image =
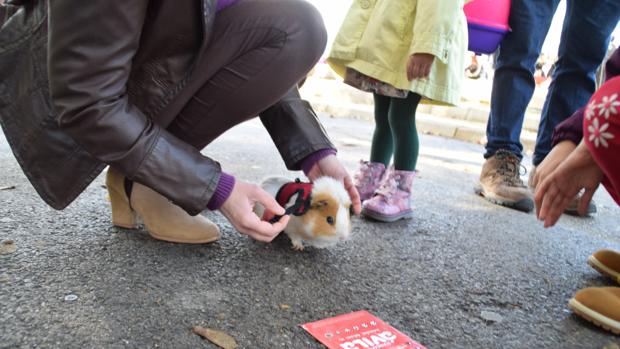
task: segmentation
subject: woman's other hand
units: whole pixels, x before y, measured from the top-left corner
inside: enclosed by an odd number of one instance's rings
[[[579,146],[549,175],[537,186],[535,198],[538,219],[544,222],[544,227],[549,227],[554,226],[565,209],[579,192],[583,189],[586,189],[580,200],[578,210],[579,214],[583,215],[587,212],[587,208],[595,192],[603,178],[603,173],[591,155],[585,143],[581,142]]]
[[[407,65],[407,76],[409,81],[416,79],[427,78],[430,74],[431,68],[435,58],[435,56],[431,54],[425,53],[417,53],[410,56]]]
[[[530,187],[536,189],[537,185],[543,182],[562,162],[568,158],[570,154],[574,151],[577,145],[571,141],[567,140],[555,145],[550,153],[545,157],[544,161],[537,166],[534,176],[531,178]]]
[[[219,210],[238,231],[251,237],[256,240],[264,242],[271,242],[285,228],[291,216],[285,216],[276,223],[272,224],[261,220],[255,213],[253,209],[256,204],[261,204],[268,211],[276,215],[284,215],[285,209],[278,204],[276,200],[259,186],[237,181],[230,195]]]
[[[313,181],[322,176],[328,176],[337,179],[343,183],[351,199],[354,212],[358,216],[361,212],[361,202],[359,194],[353,183],[352,179],[345,168],[344,168],[335,155],[330,155],[323,158],[316,163],[307,174],[308,178]]]

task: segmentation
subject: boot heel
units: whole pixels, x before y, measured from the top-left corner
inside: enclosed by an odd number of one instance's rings
[[[112,221],[113,225],[119,227],[127,229],[136,229],[138,226],[137,214],[130,206],[128,201],[124,193],[119,193],[119,192],[108,187],[111,206],[112,216]]]

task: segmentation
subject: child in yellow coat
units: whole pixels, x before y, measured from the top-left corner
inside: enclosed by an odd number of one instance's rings
[[[369,161],[362,161],[356,177],[356,186],[364,201],[362,214],[378,220],[389,222],[411,216],[410,195],[419,149],[419,142],[415,122],[416,109],[421,100],[444,105],[455,105],[459,102],[461,82],[465,66],[465,54],[467,46],[467,31],[462,0],[354,0],[333,45],[328,61],[330,65],[349,85],[374,94],[376,124]],[[393,155],[395,164],[387,168]]]

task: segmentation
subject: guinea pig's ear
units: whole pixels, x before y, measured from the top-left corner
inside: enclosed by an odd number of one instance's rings
[[[328,204],[328,202],[324,200],[320,200],[320,201],[312,203],[311,208],[312,209],[317,209],[319,210],[327,206]]]

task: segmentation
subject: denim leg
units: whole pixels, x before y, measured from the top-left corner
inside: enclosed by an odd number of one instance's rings
[[[540,164],[551,150],[553,130],[560,123],[570,116],[579,108],[586,104],[595,90],[595,73],[605,56],[609,43],[610,37],[620,18],[620,0],[569,0],[558,53],[558,60],[541,117],[533,161],[534,165]]]
[[[511,2],[511,14],[509,23],[512,30],[501,43],[497,59],[491,99],[491,109],[487,126],[487,140],[485,158],[493,156],[498,149],[507,149],[521,158],[523,147],[520,141],[520,135],[526,109],[534,92],[535,84],[533,75],[536,61],[539,57],[541,48],[560,0],[519,0]]]

